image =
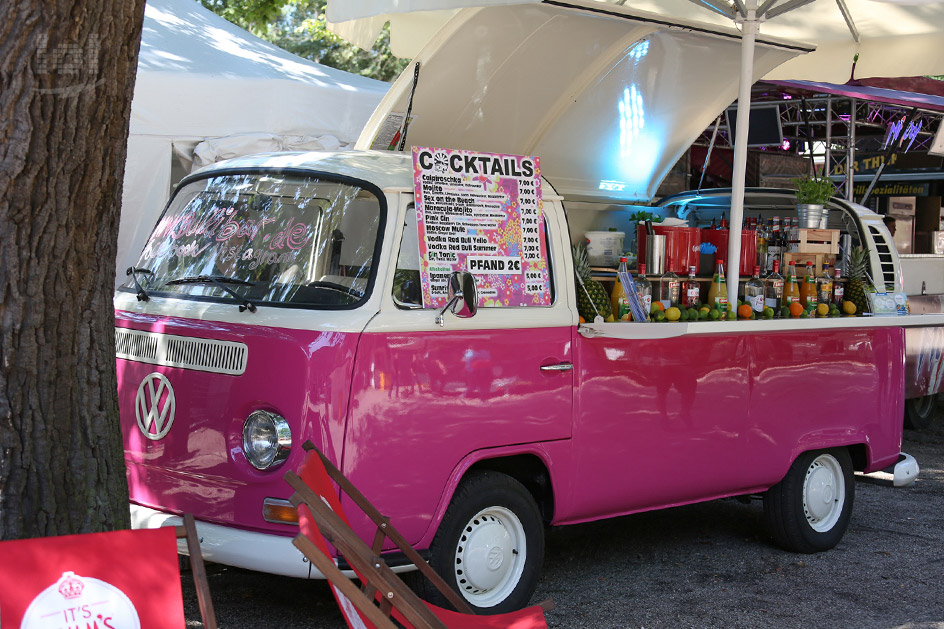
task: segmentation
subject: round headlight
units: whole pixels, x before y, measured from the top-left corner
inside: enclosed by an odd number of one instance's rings
[[[257,410],[250,414],[243,427],[243,450],[250,464],[257,469],[262,470],[277,466],[285,461],[290,453],[292,441],[290,428],[288,422],[282,417],[272,412]]]

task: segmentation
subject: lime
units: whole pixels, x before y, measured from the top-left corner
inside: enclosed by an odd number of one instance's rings
[[[694,308],[688,308],[688,318],[690,321],[694,321],[698,319],[699,317],[699,311]]]
[[[783,318],[789,318],[791,314],[790,312],[790,308],[787,306],[783,306],[780,311],[780,317]]]
[[[687,321],[689,317],[688,315],[688,311],[684,309],[681,309],[680,312],[679,321]]]
[[[720,310],[716,308],[712,308],[709,313],[709,318],[712,320],[716,320],[714,321],[721,319],[721,314],[722,314]]]
[[[762,312],[762,318],[767,319],[772,319],[774,316],[774,311],[771,307],[767,306],[765,306]]]
[[[810,315],[808,311],[804,310],[799,316],[799,318],[810,318]]]
[[[666,321],[666,313],[660,310],[653,315],[653,320],[657,322],[662,322]]]

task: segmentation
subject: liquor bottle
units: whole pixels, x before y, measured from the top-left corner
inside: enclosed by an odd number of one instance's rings
[[[724,215],[722,213],[719,229],[726,229],[728,228],[728,224],[726,219]]]
[[[722,319],[726,318],[728,302],[727,301],[727,293],[722,260],[716,260],[716,266],[710,287],[708,297],[708,304],[712,309],[716,308],[720,310],[722,314]]]
[[[717,225],[716,220],[717,219],[713,218],[709,229],[714,230],[718,229]]]
[[[783,292],[783,304],[788,306],[793,303],[800,301],[800,297],[799,286],[797,280],[795,262],[790,260],[787,269],[787,274],[785,278]]]
[[[844,283],[841,279],[841,269],[837,266],[835,269],[835,275],[833,283],[833,291],[831,299],[832,303],[836,304],[841,310],[842,303],[844,296]]]
[[[686,308],[691,307],[695,307],[699,304],[700,292],[700,288],[696,278],[696,266],[689,266],[688,278],[685,284],[684,291],[683,304]]]
[[[782,242],[779,217],[773,217],[771,230],[767,246],[767,268],[772,268],[773,262],[777,260],[782,262],[781,253],[782,255]]]
[[[673,262],[673,258],[667,258],[667,263],[665,272],[660,279],[660,298],[665,308],[676,306],[680,306],[680,293],[681,283],[677,274],[672,271]]]
[[[832,278],[830,265],[824,264],[822,275],[816,278],[817,294],[818,303],[823,303],[828,304],[832,302],[833,294],[833,278]]]
[[[800,302],[803,307],[808,310],[817,306],[817,290],[815,272],[812,262],[807,262],[806,267],[804,280],[799,289],[800,293]]]
[[[618,275],[611,293],[612,314],[617,322],[630,320],[628,316],[624,319],[624,315],[628,315],[630,311],[629,301],[625,294],[623,287]],[[618,269],[618,273],[622,273],[627,272],[627,258],[621,255]]]
[[[753,311],[759,315],[763,312],[765,297],[765,287],[764,283],[760,278],[760,269],[759,265],[754,265],[752,277],[744,284],[744,302],[750,305]]]
[[[766,228],[764,224],[756,221],[755,226],[755,238],[757,259],[756,262],[758,266],[760,266],[762,271],[766,272],[767,268],[767,249],[769,236]]]
[[[765,277],[765,306],[772,308],[777,316],[779,316],[779,310],[783,304],[784,290],[784,278],[779,272],[780,261],[776,259],[773,263],[773,270]]]
[[[651,307],[652,295],[652,289],[650,281],[646,277],[646,263],[640,263],[637,275],[635,281],[638,296],[647,318]]]

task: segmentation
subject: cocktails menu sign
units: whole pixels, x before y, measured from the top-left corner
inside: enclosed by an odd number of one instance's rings
[[[540,179],[540,163],[537,157],[486,153],[425,147],[413,147],[413,165],[421,280],[424,307],[442,307],[446,304],[448,277],[454,271],[468,271],[476,277],[480,306],[532,306],[549,305],[551,301]]]

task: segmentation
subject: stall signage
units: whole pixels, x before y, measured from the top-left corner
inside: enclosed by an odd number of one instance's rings
[[[440,307],[446,304],[448,277],[454,271],[468,271],[476,277],[480,306],[537,306],[550,304],[550,289],[541,194],[539,158],[426,147],[413,147],[414,192],[417,221],[421,281],[424,307]]]

